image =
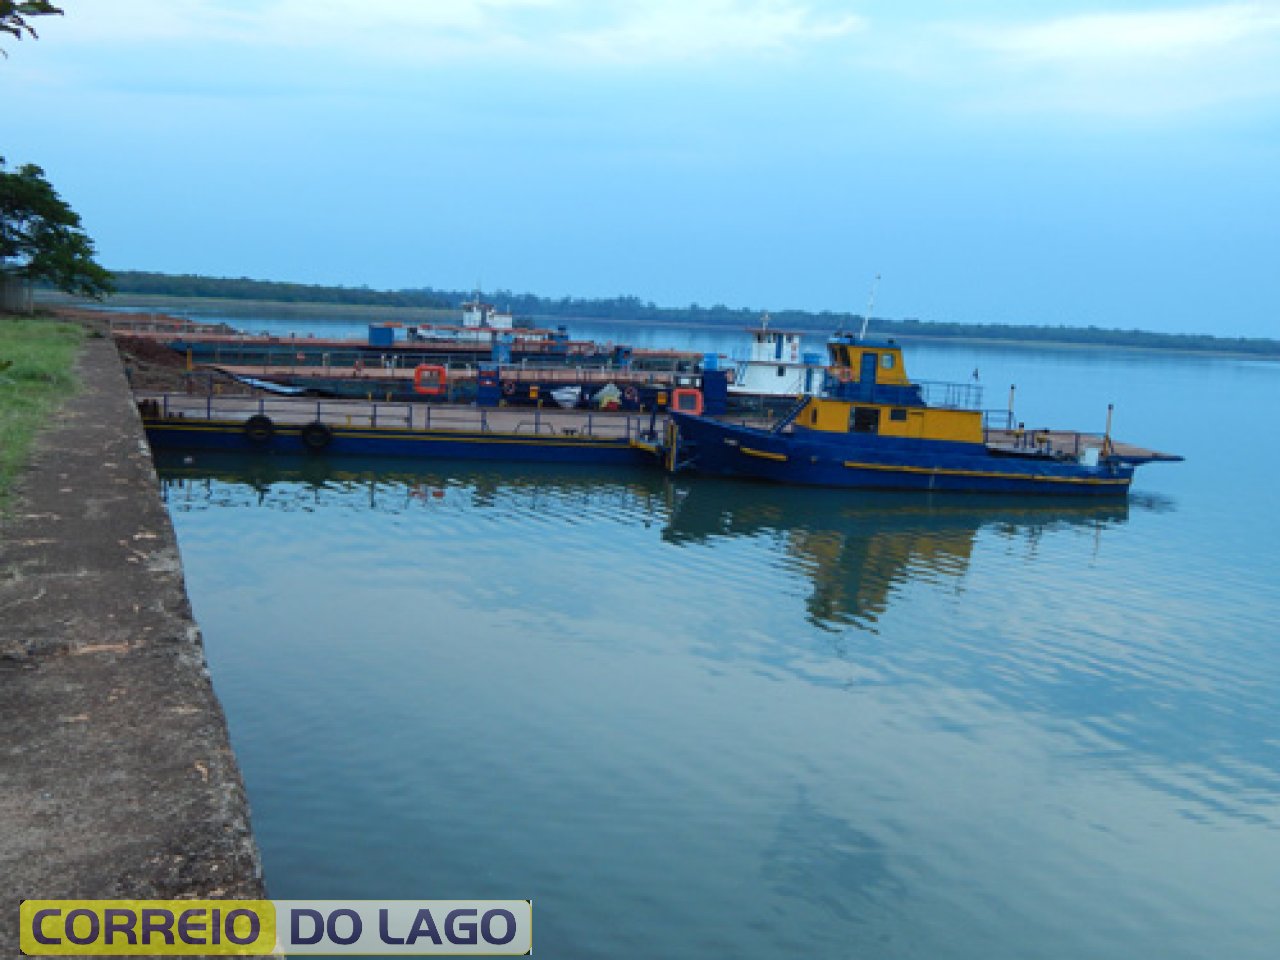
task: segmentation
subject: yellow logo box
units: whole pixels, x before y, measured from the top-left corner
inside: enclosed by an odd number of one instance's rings
[[[532,952],[532,901],[524,900],[339,901],[241,900],[25,900],[20,906],[20,947],[27,956],[242,956],[246,955],[521,956]]]
[[[20,909],[20,948],[25,955],[36,956],[260,955],[273,953],[277,942],[276,909],[270,900],[23,900]]]

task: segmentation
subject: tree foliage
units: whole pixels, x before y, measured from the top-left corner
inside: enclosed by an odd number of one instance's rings
[[[0,156],[0,273],[21,276],[33,281],[45,281],[66,292],[100,298],[114,289],[111,273],[96,262],[93,241],[83,229],[80,218],[51,186],[41,168],[32,164],[22,165],[12,172],[7,172],[4,158]]]
[[[426,291],[382,291],[361,287],[326,286],[288,282],[256,280],[245,278],[219,278],[188,274],[178,275],[136,271],[122,271],[114,274],[115,285],[121,292],[148,295],[276,302],[281,303],[316,303],[364,306],[446,309],[456,306],[454,302]]]
[[[1079,326],[948,322],[873,317],[870,328],[876,337],[985,340],[1040,344],[1063,344],[1230,353],[1272,358],[1280,357],[1280,341],[1266,338],[1238,338]],[[125,271],[114,274],[115,284],[122,293],[306,303],[355,304],[394,307],[457,308],[476,294],[472,291],[425,288],[389,291],[240,279]],[[681,327],[753,327],[759,323],[761,310],[753,308],[734,308],[719,304],[711,306],[664,307],[632,295],[607,298],[550,297],[500,290],[484,293],[484,298],[537,325],[590,320]],[[778,309],[769,310],[773,327],[825,335],[836,330],[857,331],[863,322],[861,314]]]
[[[8,34],[20,40],[26,35],[34,39],[38,36],[31,22],[31,18],[52,15],[62,15],[63,11],[46,0],[0,0],[0,33]]]

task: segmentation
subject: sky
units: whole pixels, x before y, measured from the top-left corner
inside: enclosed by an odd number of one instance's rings
[[[929,0],[913,3],[792,0],[59,0],[66,16],[38,19],[39,40],[0,40],[0,156],[41,165],[94,237],[106,267],[386,288],[507,289],[558,297],[634,295],[660,304],[863,311],[877,274],[876,315],[939,321],[1064,324],[1280,338],[1280,0],[1216,3]]]

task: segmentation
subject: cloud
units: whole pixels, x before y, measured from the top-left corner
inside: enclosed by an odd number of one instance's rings
[[[1120,118],[1182,116],[1226,105],[1268,103],[1280,95],[1280,0],[1159,7],[1056,16],[976,17],[951,1],[905,10],[900,4],[862,5],[875,16],[850,14],[846,0],[340,0],[115,0],[81,3],[47,25],[41,51],[94,49],[77,57],[85,69],[134,89],[182,89],[186,83],[232,87],[231,74],[297,90],[383,84],[388,67],[404,82],[437,70],[514,75],[536,90],[538,70],[565,76],[603,70],[658,71],[705,67],[743,71],[762,61],[787,61],[790,84],[816,84],[814,98],[845,92],[885,103],[897,99],[925,112],[1043,113]],[[20,64],[9,64],[9,76],[20,76]]]
[[[88,4],[69,13],[58,39],[101,46],[169,42],[215,42],[258,47],[335,49],[356,57],[397,58],[504,56],[562,62],[568,56],[583,60],[634,63],[703,60],[742,54],[780,54],[855,31],[863,21],[847,14],[821,15],[803,0],[654,0],[640,4],[618,0],[384,0],[374,3],[353,0],[117,0],[111,4]]]
[[[1243,100],[1270,98],[1280,93],[1280,7],[1255,3],[1076,15],[1022,23],[949,23],[936,25],[936,35],[946,38],[956,70],[974,71],[977,83],[988,82],[992,86],[979,97],[994,106],[1056,109],[1117,115],[1167,115]]]
[[[1026,63],[1095,65],[1107,62],[1137,63],[1191,61],[1225,53],[1259,38],[1280,32],[1280,11],[1253,4],[1196,8],[1080,15],[1021,25],[963,26],[954,29],[959,38],[971,44]]]
[[[864,19],[849,14],[821,16],[803,5],[775,0],[747,3],[740,0],[669,0],[649,4],[614,23],[591,30],[569,32],[561,39],[571,47],[590,59],[625,63],[707,59],[723,54],[787,54],[809,44],[833,40],[866,28]]]

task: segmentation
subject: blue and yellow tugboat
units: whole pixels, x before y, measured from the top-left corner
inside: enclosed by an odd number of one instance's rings
[[[877,342],[849,334],[838,334],[828,342],[831,367],[821,396],[798,398],[794,406],[770,428],[736,424],[673,408],[665,439],[665,459],[668,470],[800,484],[838,487],[1066,495],[1125,495],[1137,465],[1158,461],[1176,461],[1184,458],[1115,442],[1110,435],[1110,414],[1106,434],[1022,429],[1009,409],[993,413],[982,409],[980,385],[912,382],[907,376],[901,348],[891,340]]]

